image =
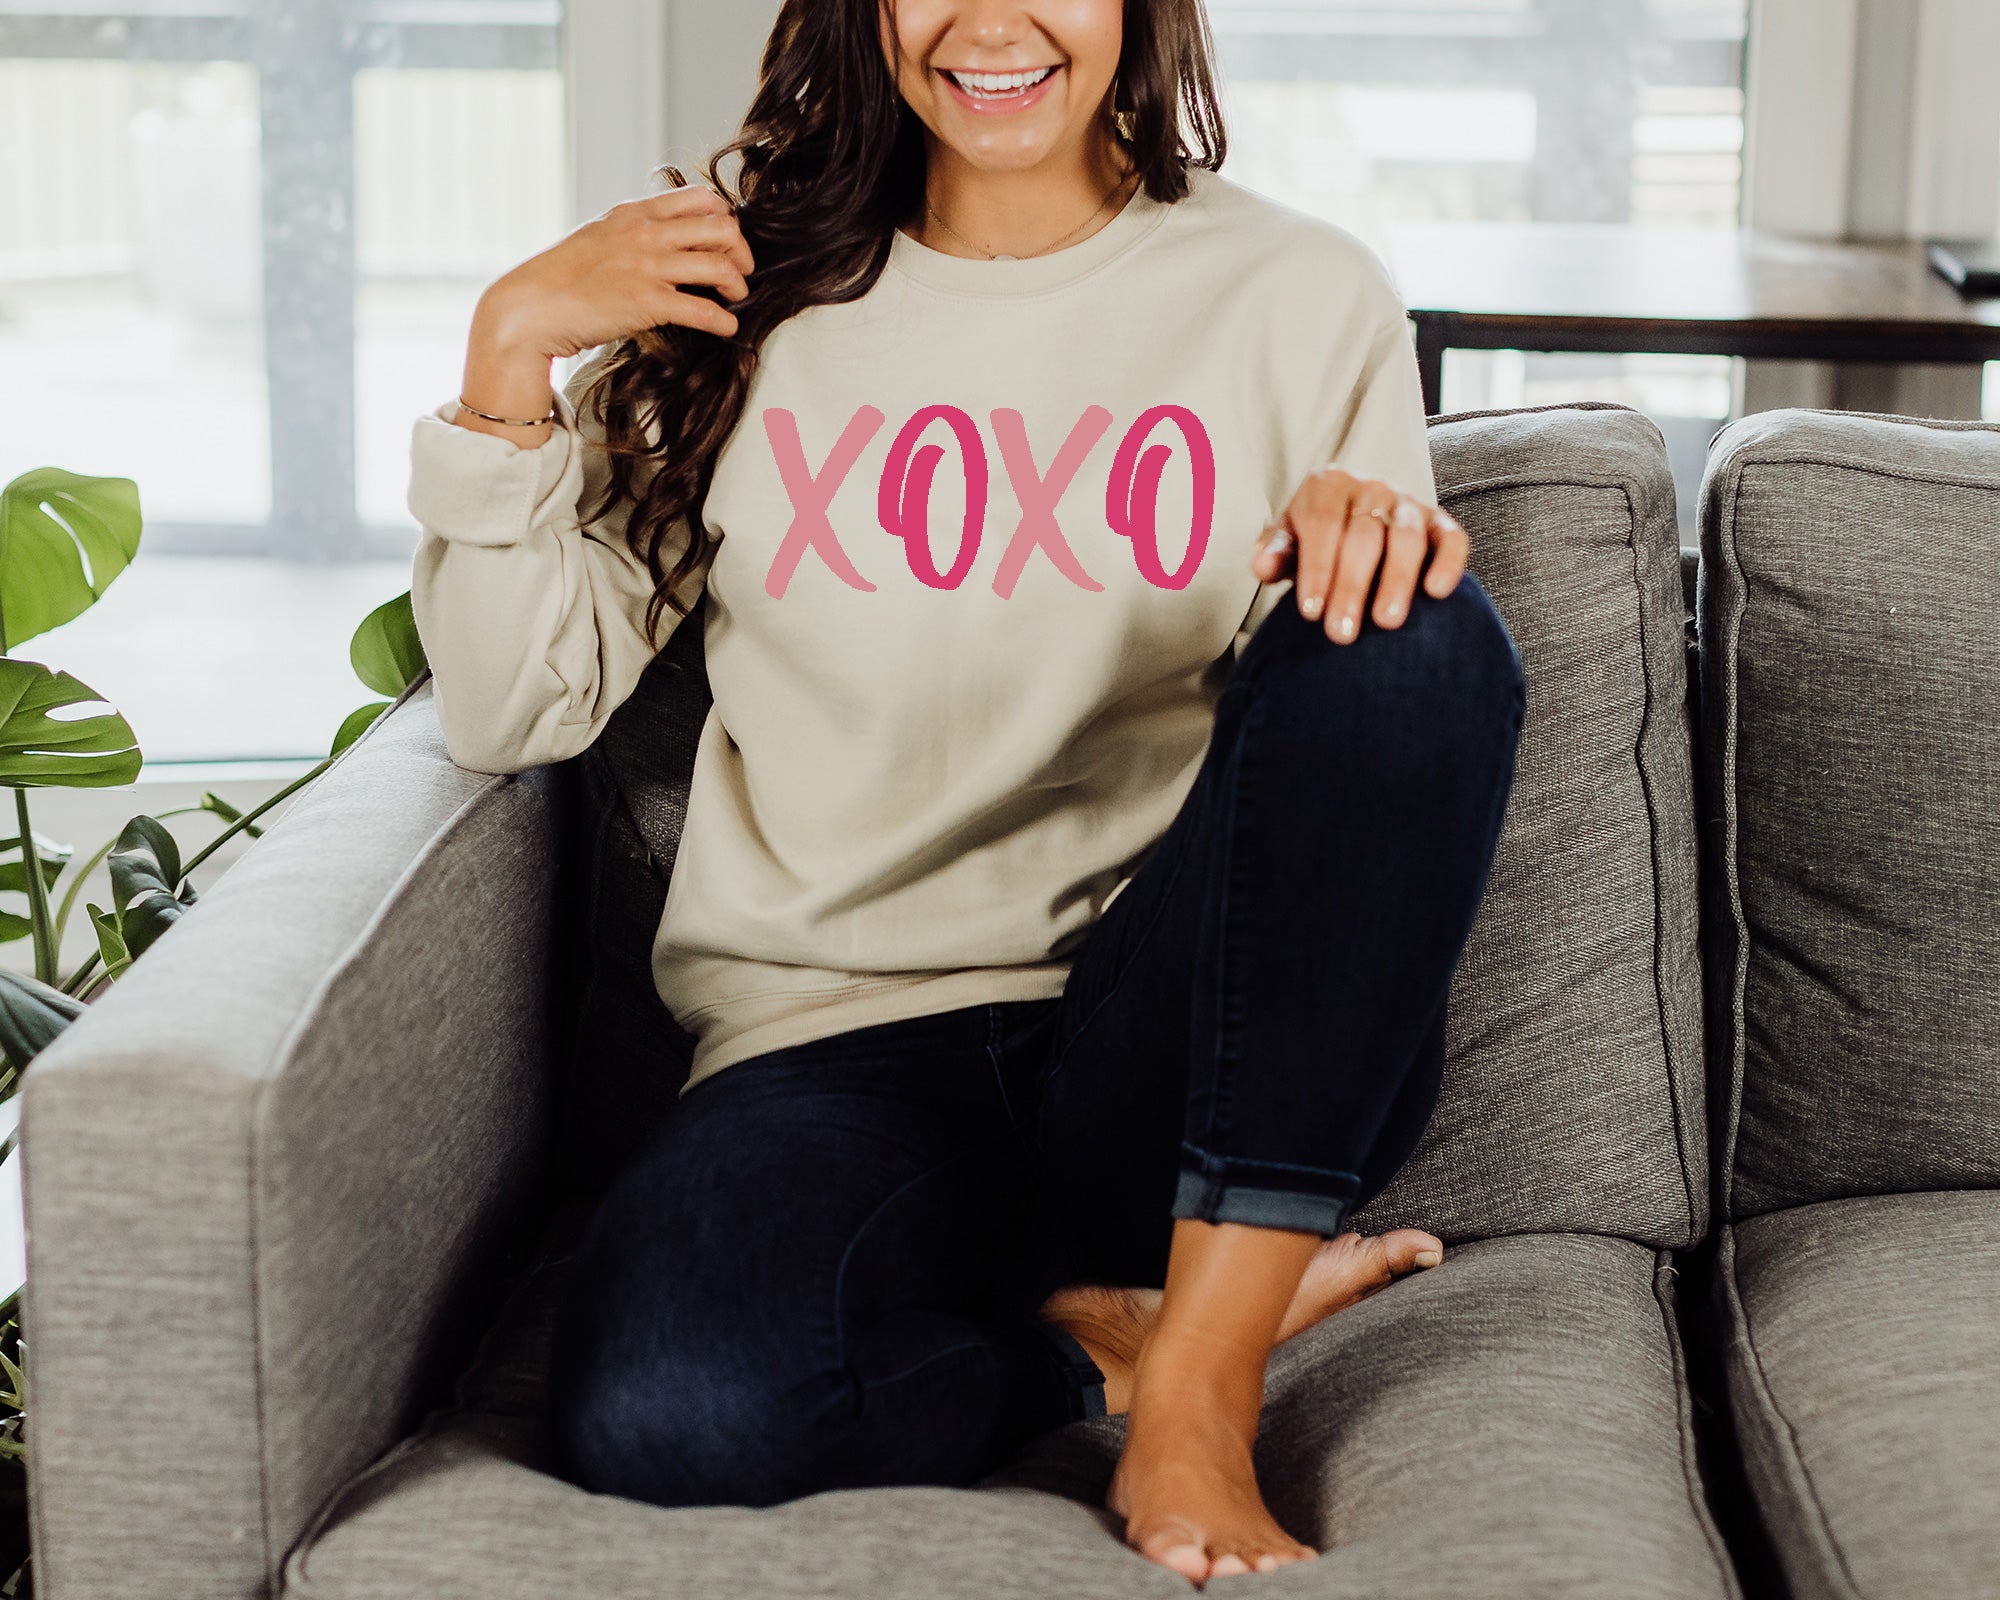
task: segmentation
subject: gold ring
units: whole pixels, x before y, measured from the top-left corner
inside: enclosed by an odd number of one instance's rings
[[[1386,529],[1393,524],[1393,514],[1389,511],[1379,507],[1371,507],[1366,510],[1365,514],[1376,518],[1381,521]]]

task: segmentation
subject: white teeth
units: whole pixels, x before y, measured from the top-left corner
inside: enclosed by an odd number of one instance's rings
[[[970,92],[993,94],[1007,93],[1039,82],[1053,72],[1053,66],[1034,71],[1007,74],[973,73],[953,71],[947,74]]]

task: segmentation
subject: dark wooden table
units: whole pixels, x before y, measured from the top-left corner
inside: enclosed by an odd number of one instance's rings
[[[1921,244],[1822,244],[1748,231],[1529,223],[1405,223],[1388,230],[1391,261],[1414,322],[1427,411],[1441,410],[1443,355],[1450,349],[1516,349],[1539,352],[1700,354],[1842,362],[1977,363],[2000,359],[2000,300],[1967,300],[1931,272]]]

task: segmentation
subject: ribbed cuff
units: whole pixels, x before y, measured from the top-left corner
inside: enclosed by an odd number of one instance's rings
[[[1235,1223],[1319,1234],[1330,1238],[1344,1231],[1353,1206],[1352,1198],[1249,1185],[1228,1181],[1221,1176],[1183,1170],[1171,1209],[1172,1216],[1216,1223]]]
[[[1103,1373],[1079,1341],[1054,1323],[1036,1319],[1035,1326],[1049,1341],[1070,1396],[1072,1421],[1103,1415],[1107,1412]]]
[[[499,436],[455,425],[458,402],[454,399],[415,419],[411,439],[411,465],[405,505],[419,524],[434,535],[466,544],[501,546],[523,541],[554,498],[558,505],[575,505],[583,481],[574,410],[564,395],[556,393],[559,424],[541,446],[525,448]]]

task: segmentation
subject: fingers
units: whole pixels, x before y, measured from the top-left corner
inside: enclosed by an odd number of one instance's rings
[[[1331,465],[1309,475],[1281,516],[1263,530],[1250,564],[1260,582],[1276,582],[1292,571],[1297,609],[1310,621],[1324,617],[1324,630],[1335,643],[1352,643],[1359,635],[1364,607],[1377,627],[1395,630],[1408,618],[1420,577],[1426,594],[1440,599],[1456,588],[1469,562],[1469,537],[1452,515],[1376,480],[1361,480]]]
[[[1358,637],[1362,610],[1386,548],[1388,523],[1397,500],[1385,485],[1369,483],[1356,496],[1339,542],[1333,586],[1327,607],[1326,631],[1337,643],[1349,643]]]
[[[725,197],[705,185],[693,183],[660,194],[619,203],[606,214],[606,220],[649,231],[680,248],[713,250],[729,256],[745,274],[755,270],[754,260],[733,207]]]
[[[1427,508],[1409,495],[1399,495],[1387,534],[1387,547],[1380,571],[1371,618],[1379,627],[1392,629],[1400,626],[1408,613],[1423,560],[1429,549]]]
[[[672,323],[730,338],[739,331],[739,319],[732,311],[700,296],[687,294],[671,288],[654,308],[652,326]]]
[[[644,223],[657,245],[683,251],[711,253],[729,261],[743,274],[754,270],[754,260],[734,214],[725,211],[720,214],[701,213],[679,218],[647,218]]]
[[[1287,511],[1286,519],[1296,541],[1294,595],[1300,613],[1309,620],[1318,620],[1324,611],[1333,579],[1338,548],[1361,482],[1336,468],[1326,467],[1308,476]]]
[[[653,264],[662,280],[677,286],[698,283],[711,284],[733,299],[741,299],[748,294],[747,278],[734,261],[727,255],[699,248],[670,250],[657,257]]]
[[[1424,581],[1425,592],[1439,599],[1452,592],[1465,571],[1469,557],[1469,538],[1463,526],[1447,513],[1437,508],[1429,508],[1430,533],[1436,552]]]
[[[680,216],[712,211],[728,214],[730,210],[729,201],[717,191],[699,180],[630,202],[649,214],[657,216]]]
[[[1262,584],[1277,581],[1290,569],[1295,554],[1296,542],[1292,532],[1282,518],[1265,526],[1252,557],[1252,570]]]

